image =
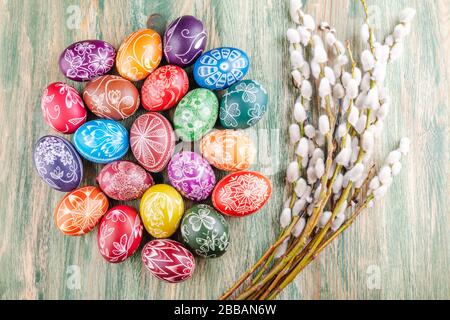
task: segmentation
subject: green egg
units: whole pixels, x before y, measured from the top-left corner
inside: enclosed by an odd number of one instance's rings
[[[224,217],[216,211],[210,206],[203,204],[198,204],[186,211],[181,223],[181,232],[183,240],[187,246],[191,248],[193,252],[202,257],[209,258],[215,258],[224,254],[227,250],[230,242],[229,237],[229,231],[228,224]]]
[[[223,127],[229,129],[244,129],[255,125],[263,116],[267,110],[268,96],[267,92],[260,83],[254,80],[244,80],[231,86],[221,100],[220,107],[220,121]]]
[[[174,118],[174,126],[176,134],[184,141],[196,141],[200,139],[213,128],[217,120],[218,114],[218,101],[216,96],[211,90],[201,88],[193,90],[186,94],[176,107]]]

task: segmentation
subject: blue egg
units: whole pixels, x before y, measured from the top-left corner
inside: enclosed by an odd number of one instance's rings
[[[34,165],[39,175],[45,183],[57,191],[68,192],[78,188],[83,177],[83,164],[81,159],[75,149],[70,142],[63,138],[58,136],[49,135],[40,138],[35,145],[33,155],[33,159]]]
[[[75,147],[82,157],[92,162],[102,164],[121,159],[127,152],[129,147],[129,142],[128,133],[125,127],[119,123],[111,120],[102,119],[87,122],[76,130],[73,140]]]
[[[245,76],[248,71],[250,65],[250,61],[246,53],[239,49],[228,47],[221,47],[209,51],[203,54],[195,63],[193,72],[195,80],[199,86],[212,90],[222,90],[227,88],[239,81]]]

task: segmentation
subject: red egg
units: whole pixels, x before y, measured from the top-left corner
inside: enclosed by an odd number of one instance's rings
[[[41,107],[44,119],[50,127],[59,132],[67,134],[74,133],[80,126],[86,122],[87,113],[80,95],[73,87],[61,82],[56,82],[50,84],[44,91],[41,101]]]
[[[166,65],[155,70],[145,81],[141,90],[141,100],[144,108],[150,111],[161,111],[169,109],[176,105],[183,97],[187,93],[189,86],[188,78],[186,72],[180,67],[173,65]]]
[[[114,263],[122,262],[135,253],[141,241],[143,226],[138,213],[134,208],[125,205],[121,205],[112,208],[104,215],[99,226],[97,236],[97,242],[99,251],[103,258],[109,262]]]
[[[230,216],[239,217],[250,215],[258,211],[265,205],[271,194],[272,189],[269,179],[260,173],[251,171],[240,171],[228,175],[218,182],[212,194],[212,201],[215,208],[222,213]]]
[[[186,249],[179,243],[175,241],[167,239],[159,239],[148,242],[143,248],[141,256],[145,267],[157,278],[171,283],[175,283],[183,281],[191,277],[195,268],[195,259],[191,252]]]
[[[142,197],[142,196],[147,189],[153,185],[153,179],[151,175],[141,167],[138,165],[129,161],[120,161],[120,160],[108,164],[102,168],[98,177],[97,180],[103,192],[110,198],[121,201],[128,201],[137,199]]]
[[[151,172],[160,172],[165,168],[173,153],[175,145],[175,136],[172,128],[169,122],[165,117],[158,113],[153,112],[149,112],[138,117],[133,124],[130,131],[130,143],[132,152],[139,163],[146,169]]]

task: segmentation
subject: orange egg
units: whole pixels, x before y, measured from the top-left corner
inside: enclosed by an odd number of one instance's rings
[[[66,235],[77,236],[85,234],[92,230],[98,223],[103,215],[107,212],[109,204],[108,200],[104,193],[98,188],[91,186],[87,186],[75,190],[65,195],[58,205],[55,211],[55,222],[59,230]]]
[[[161,38],[156,31],[149,29],[141,29],[129,35],[121,45],[118,51],[116,62],[117,69],[120,75],[125,78],[132,81],[138,81],[147,77],[152,71],[158,67],[162,57],[162,45]]]
[[[217,130],[210,133],[203,137],[200,144],[200,150],[203,156],[210,164],[219,169],[225,171],[235,171],[246,170],[255,161],[256,153],[256,149],[254,144],[250,138],[242,131],[226,130]]]

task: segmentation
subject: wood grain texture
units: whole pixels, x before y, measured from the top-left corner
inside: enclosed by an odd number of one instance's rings
[[[53,299],[211,299],[217,297],[254,262],[274,239],[278,231],[278,218],[284,191],[283,170],[289,160],[286,131],[291,115],[290,107],[295,95],[289,77],[285,31],[289,25],[287,1],[269,0],[97,1],[24,1],[0,0],[0,103],[2,114],[0,125],[0,183],[0,298]],[[62,194],[51,190],[41,182],[32,165],[32,148],[37,138],[52,132],[43,120],[39,106],[42,90],[52,81],[67,81],[59,72],[57,64],[59,54],[69,43],[90,38],[99,38],[118,46],[128,33],[145,26],[147,15],[161,12],[169,21],[183,14],[193,14],[204,22],[209,33],[208,48],[222,45],[236,46],[246,51],[253,60],[249,76],[265,84],[270,94],[270,111],[253,133],[258,144],[260,163],[252,168],[270,175],[275,190],[268,205],[259,214],[240,220],[230,220],[232,245],[229,252],[219,260],[199,260],[194,277],[185,283],[172,285],[158,281],[142,268],[139,253],[121,265],[106,264],[97,250],[95,231],[80,238],[63,237],[54,227],[53,211]],[[388,197],[373,209],[367,211],[347,233],[333,244],[282,293],[280,299],[401,299],[450,298],[450,268],[449,153],[449,100],[450,2],[423,0],[368,0],[378,38],[383,37],[393,28],[397,12],[407,6],[415,7],[418,13],[411,36],[406,40],[406,54],[389,69],[387,83],[392,95],[392,109],[378,154],[381,160],[403,135],[412,138],[412,151],[404,163],[404,170],[395,182]],[[363,16],[358,0],[311,0],[306,2],[306,11],[334,25],[341,39],[349,39],[360,49],[357,37]],[[100,167],[85,163],[87,170],[83,184],[93,184]],[[78,11],[81,16],[79,27],[73,20]],[[79,288],[75,280],[79,270]],[[124,122],[129,128],[132,119]]]

